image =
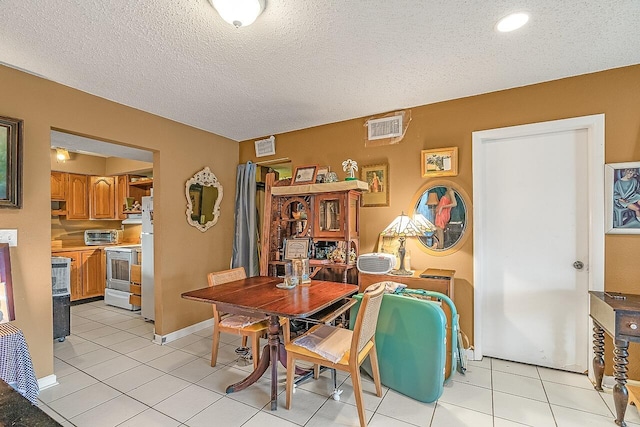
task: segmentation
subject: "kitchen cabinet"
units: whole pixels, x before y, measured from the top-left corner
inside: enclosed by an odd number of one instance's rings
[[[67,186],[67,182],[68,174],[63,172],[51,171],[51,201],[66,201]]]
[[[151,189],[153,186],[153,179],[151,178],[132,175],[120,175],[116,177],[117,179],[117,185],[116,202],[117,214],[119,219],[126,219],[128,214],[138,214],[142,212],[138,210],[127,209],[127,198],[131,198],[131,202],[137,202],[141,204],[143,197],[151,195]]]
[[[67,219],[71,220],[80,219],[90,219],[88,194],[89,192],[89,183],[87,175],[72,174],[68,174],[68,182],[66,203],[67,211]]]
[[[71,259],[70,276],[71,301],[74,301],[104,295],[104,291],[106,278],[105,273],[105,258],[103,249],[89,249],[91,250],[57,251],[53,251],[52,256],[66,257]]]
[[[89,179],[90,183],[89,188],[90,212],[90,217],[93,219],[116,219],[115,200],[116,188],[115,177],[97,176],[90,176]]]

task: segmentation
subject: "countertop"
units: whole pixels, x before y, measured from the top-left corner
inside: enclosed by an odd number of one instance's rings
[[[61,426],[60,424],[36,406],[32,405],[30,402],[2,380],[0,380],[0,409],[0,426],[21,426],[38,427]]]
[[[116,247],[139,246],[141,243],[131,242],[123,242],[119,244],[113,245],[84,245],[80,243],[70,243],[66,245],[60,246],[54,245],[52,241],[51,252],[77,251],[92,250],[98,249],[102,249]]]

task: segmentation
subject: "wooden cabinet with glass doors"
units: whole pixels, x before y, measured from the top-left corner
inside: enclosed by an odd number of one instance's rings
[[[355,258],[359,251],[359,214],[361,193],[367,190],[367,183],[360,181],[349,181],[329,183],[298,185],[288,185],[288,180],[275,181],[274,174],[267,174],[265,185],[265,208],[262,232],[262,247],[260,265],[260,275],[281,275],[287,259],[300,255],[299,248],[303,250],[309,259],[312,277],[322,271],[337,281],[347,282],[349,271],[355,267]],[[295,245],[296,251],[289,250]]]

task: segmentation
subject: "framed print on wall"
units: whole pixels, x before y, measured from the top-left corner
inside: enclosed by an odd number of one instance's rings
[[[624,163],[605,164],[605,181],[606,233],[613,234],[640,234],[640,162],[628,162]]]
[[[318,169],[318,165],[309,165],[305,166],[300,166],[296,167],[291,180],[291,185],[310,184],[315,183],[316,176]]]
[[[23,134],[23,122],[22,120],[5,117],[0,117],[0,208],[21,208],[22,198],[22,156]]]
[[[458,172],[458,147],[448,147],[446,148],[423,150],[421,152],[421,165],[422,177],[432,177],[457,176]]]
[[[369,191],[362,194],[362,206],[366,207],[389,206],[389,178],[388,174],[389,168],[388,164],[380,164],[376,165],[361,166],[361,180],[367,182],[369,185]]]

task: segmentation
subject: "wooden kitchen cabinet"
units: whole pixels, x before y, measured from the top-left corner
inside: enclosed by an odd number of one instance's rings
[[[56,251],[52,252],[52,256],[66,257],[71,259],[70,272],[70,277],[71,301],[75,301],[88,298],[104,295],[104,291],[106,279],[105,270],[105,258],[103,249],[92,249],[81,251]]]
[[[116,219],[115,200],[116,188],[115,177],[99,176],[91,176],[89,179],[90,183],[89,188],[90,212],[90,217],[93,219]]]
[[[83,298],[87,298],[104,295],[105,284],[106,280],[105,271],[105,262],[104,251],[100,249],[98,249],[91,251],[84,251],[80,252],[82,268],[82,288]]]
[[[67,182],[68,174],[63,172],[51,171],[51,201],[66,201],[67,186]]]
[[[71,220],[80,219],[90,219],[88,194],[89,186],[88,176],[76,174],[68,174],[68,182],[66,203],[67,207],[67,219]]]
[[[116,215],[117,219],[127,219],[127,215],[125,214],[126,204],[126,199],[129,195],[128,186],[128,175],[119,175],[115,177],[116,181],[116,194],[115,199]]]
[[[132,175],[120,175],[116,177],[117,181],[116,201],[117,219],[126,219],[128,214],[138,214],[142,212],[139,210],[126,210],[126,198],[128,197],[132,198],[132,200],[141,204],[143,197],[151,195],[151,189],[153,186],[153,179],[151,178]]]

